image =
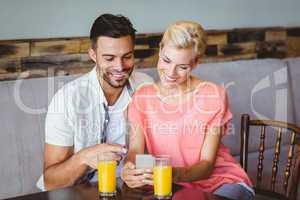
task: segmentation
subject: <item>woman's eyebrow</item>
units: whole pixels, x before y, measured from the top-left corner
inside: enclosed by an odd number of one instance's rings
[[[171,61],[170,57],[169,59],[164,53],[162,56],[164,60],[165,58],[167,61]]]

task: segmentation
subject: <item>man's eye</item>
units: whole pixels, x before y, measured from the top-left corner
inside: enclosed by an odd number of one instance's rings
[[[111,57],[107,58],[105,58],[105,60],[111,62],[109,61],[113,61],[113,58]]]
[[[132,57],[132,55],[127,56],[123,57],[125,59],[131,59]]]

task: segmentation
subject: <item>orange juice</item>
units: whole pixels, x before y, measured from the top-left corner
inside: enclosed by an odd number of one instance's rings
[[[155,166],[153,169],[154,188],[154,195],[159,196],[170,196],[172,193],[172,167],[170,166]]]
[[[116,168],[117,164],[116,161],[102,161],[98,163],[98,188],[100,193],[115,193],[116,191]]]

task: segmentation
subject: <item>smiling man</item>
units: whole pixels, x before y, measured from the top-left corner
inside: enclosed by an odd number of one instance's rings
[[[95,171],[98,153],[107,152],[114,160],[121,160],[121,155],[126,153],[125,143],[127,131],[126,118],[126,109],[132,94],[137,88],[146,83],[151,83],[152,79],[145,74],[134,72],[134,42],[136,30],[133,28],[131,23],[126,17],[118,15],[105,14],[98,17],[93,24],[90,32],[91,46],[89,50],[89,56],[96,64],[92,71],[82,76],[67,84],[58,91],[53,98],[49,106],[45,124],[45,142],[44,165],[44,172],[36,185],[42,190],[49,190],[69,186],[86,181],[97,181],[97,172]],[[121,170],[122,162],[118,167],[118,172]]]

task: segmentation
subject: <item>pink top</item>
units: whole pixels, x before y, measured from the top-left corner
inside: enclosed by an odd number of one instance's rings
[[[156,88],[152,85],[148,85],[141,88],[135,93],[129,107],[128,115],[130,123],[137,124],[143,129],[147,147],[149,153],[155,155],[170,155],[172,160],[172,166],[181,167],[191,166],[199,161],[201,155],[201,151],[208,128],[215,126],[225,126],[224,134],[227,134],[227,127],[229,122],[232,118],[232,114],[229,109],[226,93],[224,88],[213,83],[209,82],[202,82],[194,92],[193,97],[189,100],[178,105],[164,103],[157,95]],[[245,172],[237,162],[230,154],[229,149],[220,143],[214,168],[212,174],[208,179],[197,181],[190,183],[178,183],[190,187],[198,187],[207,192],[212,192],[225,183],[245,183],[252,188],[252,183]]]

